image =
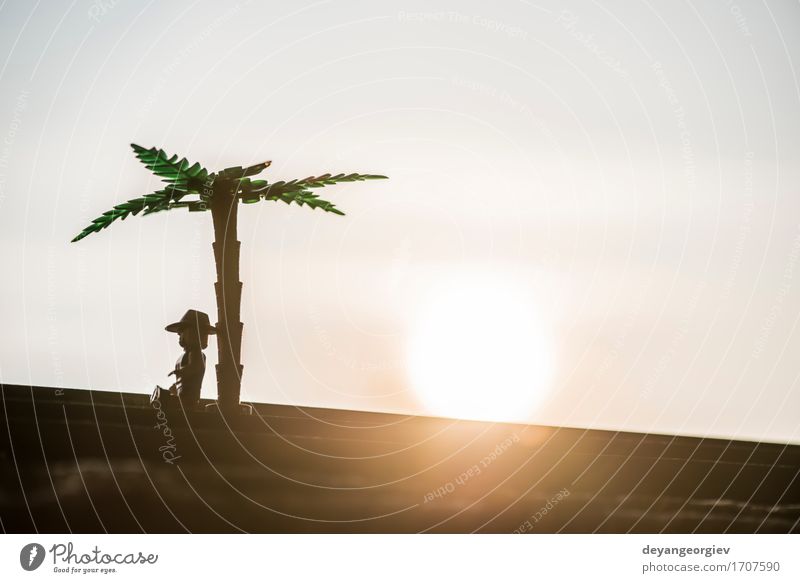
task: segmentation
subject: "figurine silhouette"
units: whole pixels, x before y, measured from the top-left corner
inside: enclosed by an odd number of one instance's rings
[[[165,392],[161,387],[156,387],[151,400],[163,400],[176,395],[184,409],[191,410],[196,408],[200,400],[202,382],[205,372],[206,357],[202,351],[207,347],[209,334],[216,334],[216,328],[210,324],[209,317],[206,313],[197,310],[189,309],[180,320],[165,327],[165,331],[178,333],[179,344],[184,349],[184,353],[178,359],[174,369],[168,375],[175,375],[176,379],[175,383]]]

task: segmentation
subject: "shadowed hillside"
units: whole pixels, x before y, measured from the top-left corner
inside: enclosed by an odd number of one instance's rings
[[[260,404],[255,406],[256,415],[229,422],[210,412],[188,417],[180,410],[153,409],[146,395],[3,385],[0,442],[0,517],[4,532],[635,532],[800,532],[800,446],[493,423]]]

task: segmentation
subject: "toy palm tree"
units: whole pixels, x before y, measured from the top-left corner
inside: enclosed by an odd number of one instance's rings
[[[178,160],[178,155],[170,157],[162,150],[154,148],[147,149],[132,143],[136,156],[151,171],[165,180],[166,188],[117,205],[94,220],[71,241],[75,242],[107,227],[116,220],[140,213],[144,215],[180,208],[201,212],[210,210],[213,224],[215,239],[213,245],[217,278],[215,286],[218,316],[218,358],[217,373],[218,405],[223,410],[235,410],[239,403],[243,366],[241,362],[241,345],[243,325],[240,320],[241,286],[239,279],[239,255],[240,243],[237,239],[237,214],[240,203],[249,204],[264,201],[281,201],[343,215],[332,203],[321,199],[310,190],[338,183],[387,178],[380,175],[358,174],[330,174],[287,181],[272,182],[250,179],[270,166],[270,161],[243,168],[234,166],[212,174],[195,162],[193,166],[185,159]],[[195,200],[183,200],[190,195],[197,195]]]

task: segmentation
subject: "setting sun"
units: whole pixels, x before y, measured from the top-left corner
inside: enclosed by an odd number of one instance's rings
[[[541,318],[537,312],[534,298],[522,289],[476,276],[473,280],[453,282],[439,289],[421,308],[411,333],[408,354],[408,365],[411,384],[429,413],[443,416],[501,421],[518,421],[528,418],[549,391],[554,367],[552,342]]]

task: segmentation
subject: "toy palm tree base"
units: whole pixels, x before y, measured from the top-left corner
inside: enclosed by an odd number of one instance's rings
[[[206,405],[204,410],[207,412],[216,412],[223,416],[240,415],[248,416],[253,414],[253,405],[246,403],[241,403],[222,406],[218,400],[216,402]]]

